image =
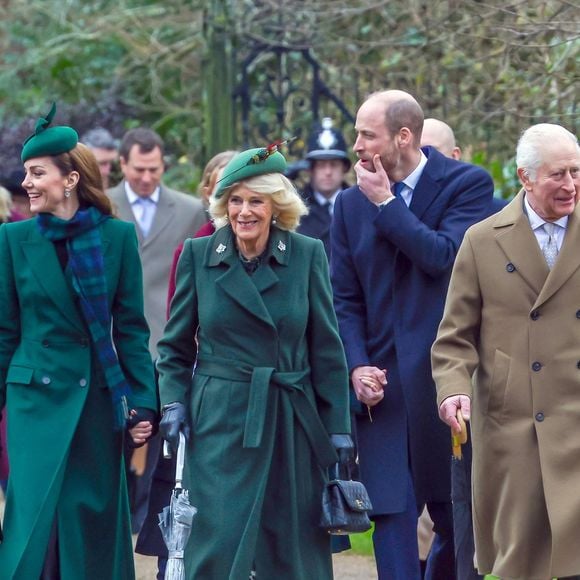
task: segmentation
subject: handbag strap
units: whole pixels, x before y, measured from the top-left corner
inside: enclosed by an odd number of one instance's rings
[[[336,462],[328,468],[328,474],[330,480],[342,480],[340,479],[352,480],[352,474],[351,465],[349,461],[345,466],[346,472],[345,477],[340,477],[341,473],[340,472],[341,462]]]

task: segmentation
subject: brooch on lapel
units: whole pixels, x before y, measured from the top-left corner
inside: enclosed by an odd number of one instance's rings
[[[221,243],[220,243],[216,249],[216,253],[221,254],[226,250],[227,246]]]
[[[284,252],[286,249],[286,245],[280,240],[278,243],[277,247],[279,251]]]

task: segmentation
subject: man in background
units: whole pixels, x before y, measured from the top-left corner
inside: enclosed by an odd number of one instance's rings
[[[112,170],[118,159],[117,143],[108,130],[101,127],[97,127],[88,131],[81,137],[80,141],[91,149],[97,160],[103,183],[103,188],[106,189],[110,187],[110,178]]]
[[[421,146],[433,146],[440,152],[447,157],[458,160],[461,159],[462,152],[459,146],[457,146],[454,133],[450,126],[442,121],[434,118],[425,118],[421,139]]]
[[[421,146],[432,146],[449,158],[460,160],[462,156],[462,149],[457,145],[454,133],[450,126],[442,121],[434,118],[427,118],[424,122],[423,132],[421,138]],[[499,197],[494,196],[491,201],[488,210],[482,219],[491,215],[501,210],[507,203],[507,201]]]
[[[310,180],[302,194],[309,209],[309,214],[302,217],[300,224],[297,231],[302,234],[322,240],[328,257],[330,256],[330,226],[334,207],[334,203],[339,192],[349,186],[345,181],[345,175],[350,170],[351,163],[346,150],[346,145],[343,135],[332,127],[332,120],[327,117],[322,120],[321,126],[309,137],[306,159],[309,164]]]

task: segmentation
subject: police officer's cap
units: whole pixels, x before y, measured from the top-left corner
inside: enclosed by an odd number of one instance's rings
[[[345,140],[341,132],[332,127],[332,118],[324,117],[321,124],[313,134],[309,138],[308,143],[306,159],[310,161],[320,160],[341,159],[345,164],[347,171],[350,167],[351,163],[347,153],[346,144]]]

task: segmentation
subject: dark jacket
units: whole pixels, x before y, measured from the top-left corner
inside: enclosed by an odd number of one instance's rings
[[[406,506],[407,466],[411,464],[418,505],[428,501],[450,502],[450,441],[448,428],[438,419],[434,385],[431,374],[430,351],[442,314],[450,275],[457,251],[467,228],[482,218],[491,202],[493,186],[490,176],[481,168],[447,158],[430,146],[424,149],[428,161],[414,191],[410,209],[398,198],[381,209],[372,204],[356,186],[342,192],[335,203],[332,231],[331,270],[337,317],[350,371],[360,365],[370,365],[387,370],[388,383],[383,401],[373,408],[373,422],[364,414],[357,418],[357,433],[361,475],[370,494],[375,514],[402,512]]]
[[[330,230],[332,218],[329,208],[320,204],[314,194],[311,186],[309,183],[304,189],[302,196],[309,210],[308,215],[302,217],[297,231],[302,234],[322,241],[328,258],[330,259]],[[343,190],[349,187],[348,183],[343,182],[342,186]]]

